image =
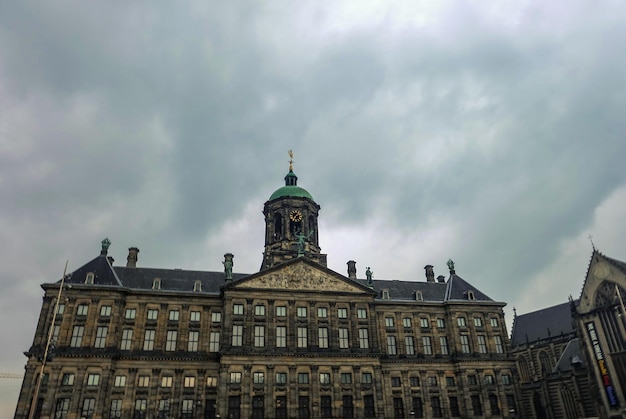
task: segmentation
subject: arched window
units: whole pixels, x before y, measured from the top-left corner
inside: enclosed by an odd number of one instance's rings
[[[530,372],[527,360],[524,356],[520,356],[518,359],[518,365],[521,378],[522,382],[526,382],[530,381]]]
[[[274,214],[274,230],[273,239],[276,240],[281,240],[283,236],[283,225],[282,218],[281,214],[277,212],[277,213]]]
[[[545,351],[541,351],[538,356],[542,372],[542,375],[546,375],[552,372],[553,368],[553,366],[550,355]]]

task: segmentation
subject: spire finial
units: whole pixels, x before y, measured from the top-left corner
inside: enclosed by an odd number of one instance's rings
[[[596,249],[593,241],[593,235],[591,234],[589,234],[588,237],[591,243],[593,251],[597,250]]]
[[[290,150],[288,150],[288,154],[290,158],[289,163],[289,171],[292,172],[293,170],[293,152],[290,148]]]

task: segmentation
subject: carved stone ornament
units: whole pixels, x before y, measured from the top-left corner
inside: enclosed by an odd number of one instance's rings
[[[236,288],[288,289],[319,291],[332,291],[363,292],[360,289],[340,279],[331,276],[326,273],[302,264],[286,267],[283,270],[246,281]]]

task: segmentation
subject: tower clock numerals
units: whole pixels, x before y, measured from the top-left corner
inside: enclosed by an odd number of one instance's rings
[[[291,221],[296,222],[300,222],[303,218],[302,214],[300,211],[296,210],[292,210],[290,213],[289,217]]]

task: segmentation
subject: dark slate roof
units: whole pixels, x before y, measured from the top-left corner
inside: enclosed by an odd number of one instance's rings
[[[585,367],[584,356],[581,350],[579,338],[573,338],[567,345],[555,367],[552,372],[562,372],[571,371],[572,369],[583,368]]]
[[[474,295],[474,300],[479,301],[494,301],[489,297],[480,291],[459,276],[453,273],[448,280],[445,296],[446,301],[468,301],[468,292],[472,291]]]
[[[73,284],[85,283],[88,273],[94,273],[94,285],[121,286],[122,284],[108,261],[106,252],[102,252],[99,256],[87,263],[70,274],[70,276],[66,279],[66,283]]]
[[[373,289],[378,292],[377,299],[382,299],[382,290],[389,290],[389,300],[415,300],[415,292],[421,290],[423,301],[442,302],[444,297],[446,287],[446,283],[438,283],[396,280],[372,280]],[[367,286],[367,279],[356,279],[362,284]]]
[[[575,333],[574,325],[572,320],[571,307],[569,302],[546,308],[522,315],[515,316],[512,332],[511,343],[514,347],[520,345],[544,340],[561,335],[565,335]]]
[[[225,285],[224,272],[198,271],[175,269],[137,268],[114,267],[123,285],[128,288],[135,289],[152,289],[154,278],[161,278],[161,290],[168,291],[183,291],[192,292],[196,280],[201,280],[203,293],[220,293],[220,287]],[[233,281],[248,276],[248,274],[241,274],[233,273]]]

